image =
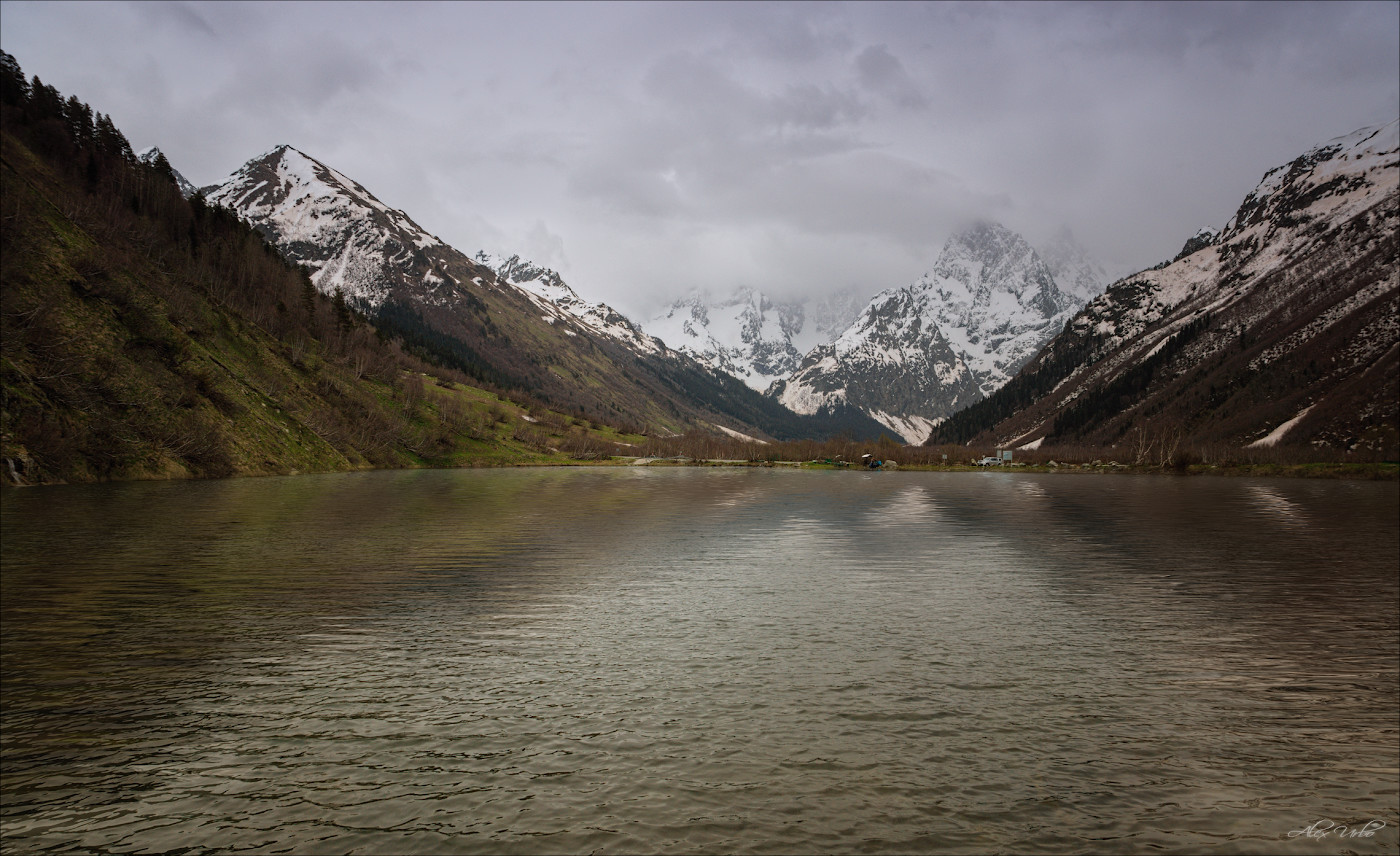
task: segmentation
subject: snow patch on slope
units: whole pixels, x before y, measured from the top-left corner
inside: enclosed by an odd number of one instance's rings
[[[1246,448],[1273,447],[1297,424],[1312,410],[1315,405],[1310,405],[1302,410],[1293,417],[1280,425],[1267,435],[1247,445]]]

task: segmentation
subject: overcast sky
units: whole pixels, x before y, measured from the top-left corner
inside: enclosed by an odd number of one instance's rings
[[[1106,264],[1127,273],[1172,256],[1200,225],[1221,226],[1265,171],[1326,140],[1400,115],[1400,2],[1378,3],[753,3],[110,3],[0,2],[0,44],[32,75],[112,116],[137,149],[156,144],[195,185],[210,184],[283,142],[332,165],[460,250],[517,253],[558,269],[584,298],[608,301],[633,315],[693,285],[720,291],[744,283],[780,296],[854,286],[869,294],[913,281],[932,264],[949,232],[973,217],[995,218],[1037,242],[1064,225]]]

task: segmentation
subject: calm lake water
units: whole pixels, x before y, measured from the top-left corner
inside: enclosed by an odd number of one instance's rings
[[[993,473],[810,472],[750,469],[602,468],[402,472],[5,490],[3,494],[1,848],[3,852],[465,852],[1396,853],[1400,815],[1400,491],[1391,483]]]

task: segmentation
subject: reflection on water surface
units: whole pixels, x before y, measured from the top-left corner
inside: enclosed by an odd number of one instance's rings
[[[36,489],[3,493],[3,841],[5,850],[369,852],[1119,852],[1397,852],[1397,518],[1397,488],[1391,484],[1010,474],[868,473],[626,468],[622,469],[414,472]],[[1345,841],[1322,822],[1384,825]]]

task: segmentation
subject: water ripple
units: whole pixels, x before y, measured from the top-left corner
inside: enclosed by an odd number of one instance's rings
[[[117,485],[5,493],[0,838],[6,852],[792,852],[1397,852],[1397,500],[1393,486],[1235,480],[965,476],[691,470],[383,473],[177,485]],[[1288,838],[1288,833],[1323,820],[1386,824],[1369,838]]]

